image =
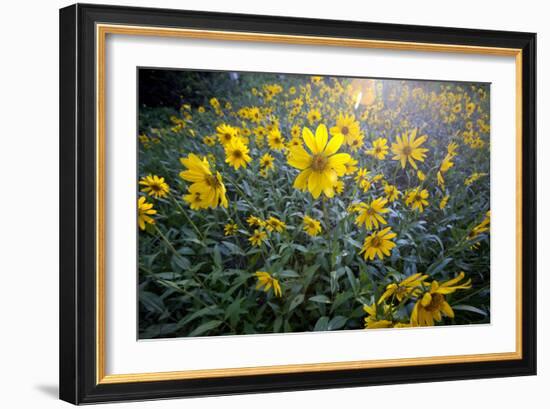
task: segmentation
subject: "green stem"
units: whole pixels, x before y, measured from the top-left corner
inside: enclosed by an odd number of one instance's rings
[[[183,208],[173,195],[170,194],[170,197],[180,212],[187,220],[196,232],[199,237],[203,240],[205,239],[205,238],[201,231],[191,219],[184,208]]]

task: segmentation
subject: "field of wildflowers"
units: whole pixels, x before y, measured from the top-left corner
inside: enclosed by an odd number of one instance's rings
[[[139,233],[139,338],[152,338],[388,328],[488,323],[490,299],[490,149],[489,84],[249,73],[149,70],[140,69],[140,80],[137,226]]]

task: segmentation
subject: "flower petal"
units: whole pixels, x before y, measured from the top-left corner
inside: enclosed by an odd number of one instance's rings
[[[316,130],[315,137],[315,141],[317,146],[318,152],[315,153],[318,153],[323,152],[327,143],[328,137],[328,132],[326,127],[324,124],[320,124],[317,128]]]
[[[340,148],[343,143],[345,138],[342,134],[335,134],[337,135],[333,136],[326,146],[324,152],[325,155],[329,156],[337,152]]]

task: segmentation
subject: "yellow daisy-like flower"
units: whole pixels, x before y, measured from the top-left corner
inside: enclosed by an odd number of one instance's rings
[[[427,199],[429,196],[428,190],[417,187],[409,192],[405,201],[406,205],[410,206],[413,210],[417,208],[420,212],[424,212],[424,207],[429,205]]]
[[[321,112],[317,109],[312,109],[308,112],[307,116],[308,122],[309,120],[310,125],[314,125],[317,122],[321,120],[322,116],[321,117]]]
[[[265,153],[260,159],[260,165],[262,168],[274,170],[274,157],[272,156],[268,153]]]
[[[345,164],[346,172],[345,170],[345,175],[351,175],[356,172],[358,168],[357,167],[358,162],[357,160],[350,157],[350,160]]]
[[[348,141],[347,143],[351,150],[351,151],[355,152],[363,146],[363,141],[364,135],[362,134],[352,136],[348,137]]]
[[[364,223],[368,230],[372,230],[374,226],[374,228],[378,228],[380,224],[384,225],[388,223],[382,216],[382,214],[386,213],[390,210],[384,207],[387,203],[387,198],[377,198],[369,204],[362,202],[358,204],[357,208],[358,215],[355,221],[356,225],[360,226]]]
[[[150,195],[156,198],[161,198],[166,196],[169,192],[169,187],[167,183],[165,183],[164,178],[149,174],[141,179],[138,184],[143,186],[141,191]]]
[[[412,326],[434,326],[434,321],[441,322],[443,314],[450,318],[454,318],[454,312],[450,305],[446,301],[445,295],[453,293],[460,289],[467,289],[471,288],[471,280],[469,279],[465,282],[461,284],[457,284],[464,279],[464,272],[460,272],[456,277],[441,284],[436,280],[432,281],[428,290],[422,294],[420,294],[411,314],[411,318],[410,322]]]
[[[220,143],[225,146],[227,144],[232,141],[232,139],[237,137],[238,133],[237,129],[231,126],[226,124],[221,124],[223,125],[219,125],[216,129],[217,135]]]
[[[390,203],[395,201],[399,197],[400,193],[396,186],[395,185],[385,184],[384,187],[384,192],[386,196],[386,197]]]
[[[247,218],[247,223],[248,223],[250,227],[264,227],[265,225],[265,221],[260,218],[252,215]]]
[[[382,260],[387,256],[391,256],[391,250],[397,245],[391,240],[397,236],[394,232],[391,231],[391,226],[377,232],[375,232],[366,238],[360,253],[364,253],[364,260],[372,260],[376,257]]]
[[[229,223],[224,226],[224,235],[226,236],[230,236],[235,234],[238,230],[238,225],[235,223]]]
[[[426,175],[420,170],[417,171],[417,176],[420,181],[424,181],[426,179]]]
[[[487,175],[487,173],[479,173],[475,172],[465,180],[464,184],[465,186],[469,186],[474,183],[474,182]]]
[[[475,226],[470,233],[468,237],[469,239],[473,239],[475,238],[481,234],[489,231],[490,229],[490,219],[491,213],[489,209],[486,214],[484,218],[481,223]]]
[[[284,138],[281,134],[279,129],[277,128],[276,128],[271,131],[270,132],[268,136],[268,143],[269,147],[273,150],[281,150],[285,147],[284,142],[285,144],[285,140]]]
[[[138,225],[141,230],[145,230],[145,224],[155,224],[155,220],[150,216],[155,214],[158,212],[153,208],[153,204],[146,202],[146,198],[142,195],[138,200]]]
[[[300,137],[300,133],[301,129],[299,125],[293,125],[290,132],[292,138],[298,138]]]
[[[449,155],[454,156],[458,155],[457,154],[458,144],[455,142],[450,142],[447,147],[447,151]]]
[[[262,230],[256,229],[253,233],[248,239],[254,246],[261,246],[263,242],[267,239],[267,234],[266,232]]]
[[[246,168],[248,163],[252,160],[249,154],[249,150],[248,146],[243,143],[240,138],[234,138],[224,146],[226,157],[225,162],[233,166],[236,171],[241,167]]]
[[[422,292],[421,287],[429,276],[421,273],[417,273],[406,278],[398,283],[392,283],[387,285],[385,291],[377,302],[380,304],[390,297],[395,296],[398,302],[400,302],[407,297],[411,296],[416,297]]]
[[[201,192],[194,189],[194,191],[190,190],[188,194],[182,196],[182,199],[189,204],[191,209],[194,210],[199,210],[199,209],[208,207],[204,197],[201,193]],[[190,189],[192,189],[194,185],[192,185]]]
[[[208,146],[214,146],[216,142],[215,138],[211,136],[206,136],[203,138],[203,142]]]
[[[273,286],[273,292],[276,297],[282,297],[282,292],[281,287],[279,281],[271,276],[268,272],[260,271],[256,271],[255,275],[257,279],[256,290],[263,289],[263,291],[268,292]]]
[[[220,205],[224,207],[228,207],[228,202],[226,196],[226,189],[220,173],[212,174],[209,163],[205,158],[201,160],[196,154],[191,154],[186,158],[181,158],[180,162],[188,169],[180,172],[180,177],[185,180],[193,183],[188,190],[195,195],[199,193],[201,197],[202,204],[201,208],[205,208],[210,207],[214,208]]]
[[[319,221],[310,217],[306,215],[303,219],[303,224],[304,224],[303,228],[306,233],[311,236],[317,236],[320,232],[321,234],[322,229],[321,225]]]
[[[445,208],[448,202],[450,196],[449,195],[445,195],[440,202],[439,207],[442,211]]]
[[[280,220],[273,216],[271,216],[265,221],[265,225],[266,229],[270,232],[276,231],[280,233],[284,231],[286,228],[286,224]]]
[[[376,304],[370,305],[363,305],[363,309],[368,315],[364,320],[366,329],[370,329],[389,328],[393,327],[393,322],[389,320],[385,319],[378,319],[377,315],[377,311]],[[384,308],[387,312],[388,307]]]
[[[365,168],[360,168],[357,172],[356,176],[355,177],[355,181],[358,186],[363,189],[364,192],[368,191],[371,185],[371,182],[368,176],[370,172]]]
[[[360,147],[362,143],[363,136],[361,134],[359,122],[355,120],[354,115],[345,115],[340,113],[337,119],[335,126],[330,129],[331,135],[335,136],[339,134],[343,135],[345,140],[345,144],[352,146],[353,140]],[[360,144],[357,142],[359,140]]]
[[[452,161],[453,156],[452,155],[448,153],[443,160],[440,166],[440,172],[445,173],[452,167],[453,167],[454,163]]]
[[[344,181],[340,180],[338,180],[334,188],[335,192],[339,195],[343,193],[345,186]]]
[[[372,147],[367,153],[380,160],[381,160],[385,159],[386,155],[387,155],[389,150],[389,146],[387,144],[387,139],[385,138],[377,138],[377,139],[373,141],[373,145]]]
[[[439,186],[444,187],[445,181],[441,172],[442,171],[438,171],[437,174],[437,182]]]
[[[327,128],[322,124],[317,127],[315,137],[309,128],[304,127],[302,135],[305,143],[311,153],[307,152],[303,147],[296,147],[292,148],[288,156],[288,163],[301,171],[295,180],[293,187],[303,191],[308,190],[314,198],[318,198],[322,192],[327,197],[333,197],[335,193],[334,188],[339,176],[343,176],[346,171],[345,165],[350,161],[351,155],[344,153],[337,153],[345,138],[340,134],[332,137],[329,142]]]
[[[403,169],[405,168],[408,161],[413,168],[417,169],[416,161],[424,162],[428,149],[419,147],[427,140],[427,136],[423,135],[416,139],[417,129],[415,129],[409,133],[406,132],[401,135],[396,137],[397,143],[392,143],[392,152],[396,155],[392,158],[395,160],[399,160]]]
[[[311,76],[311,80],[314,84],[318,85],[319,84],[322,82],[323,78],[322,76]]]

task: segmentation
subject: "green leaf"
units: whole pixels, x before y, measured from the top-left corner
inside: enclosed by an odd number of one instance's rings
[[[217,307],[213,306],[209,306],[201,309],[191,314],[187,315],[177,323],[177,327],[180,328],[197,318],[209,315],[215,315],[222,314],[223,310]]]
[[[426,269],[426,274],[433,275],[431,276],[435,275],[443,270],[453,259],[451,258],[446,258],[429,266],[427,270]]]
[[[190,333],[188,335],[189,337],[198,336],[203,334],[216,328],[221,325],[224,321],[216,320],[212,320],[214,321],[209,321],[201,325],[194,330]]]
[[[304,301],[304,295],[302,294],[298,294],[291,302],[289,307],[288,312],[290,312],[292,311],[299,305]]]
[[[230,251],[230,253],[238,255],[245,255],[245,252],[237,245],[233,243],[226,241],[222,241],[223,245]]]
[[[327,330],[335,330],[340,329],[345,326],[346,322],[347,322],[347,318],[343,316],[334,316],[329,322],[327,328]]]
[[[317,320],[317,321],[314,327],[314,331],[325,331],[328,329],[329,317],[323,316]]]
[[[485,316],[489,315],[487,313],[487,312],[475,307],[467,305],[453,305],[452,308],[454,310],[460,310],[472,312]]]
[[[310,301],[327,304],[330,304],[331,302],[331,301],[327,296],[323,295],[315,295],[317,296],[310,297],[309,300]]]
[[[157,295],[153,293],[146,291],[141,291],[139,295],[139,299],[140,301],[148,311],[153,312],[162,313],[165,308],[163,300]]]

